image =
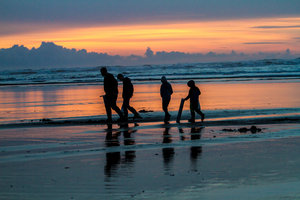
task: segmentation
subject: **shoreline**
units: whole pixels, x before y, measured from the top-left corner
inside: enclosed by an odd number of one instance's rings
[[[57,121],[89,121],[101,121],[106,119],[106,111],[103,103],[103,99],[99,97],[103,91],[102,86],[96,85],[70,85],[57,87],[49,86],[34,87],[36,86],[12,87],[7,90],[1,90],[0,94],[3,98],[0,107],[0,124],[15,124]],[[199,84],[199,88],[202,93],[200,97],[201,108],[206,115],[206,119],[251,116],[262,115],[282,115],[287,114],[300,113],[300,97],[299,93],[295,92],[300,85],[300,83],[235,83],[231,84],[228,83],[224,84]],[[131,100],[131,106],[138,111],[145,110],[154,112],[142,114],[142,117],[151,118],[147,121],[156,121],[160,118],[163,119],[161,99],[159,92],[160,84],[137,84],[135,87],[135,93]],[[186,97],[188,90],[188,86],[183,83],[178,84],[173,84],[173,92],[172,99],[169,105],[169,111],[173,117],[177,116],[177,113],[181,98]],[[188,120],[189,114],[189,102],[186,102],[183,109],[183,118]],[[120,84],[119,91],[120,94],[117,103],[119,107],[123,104],[121,99],[122,88]]]
[[[204,126],[209,126],[232,125],[240,125],[261,124],[284,123],[300,123],[300,113],[274,114],[265,115],[247,116],[234,116],[218,118],[206,118],[202,123],[200,119],[196,119],[195,123],[186,122],[189,118],[188,114],[183,115],[179,124],[175,120],[177,116],[173,114],[169,123],[165,124],[163,121],[163,113],[159,113],[153,114],[152,113],[148,115],[143,115],[143,119],[136,119],[136,120],[131,117],[128,118],[128,121],[124,122],[117,122],[115,119],[111,124],[121,124],[144,123],[159,122],[167,127],[184,126],[195,124],[200,124]],[[27,122],[0,124],[0,129],[20,127],[36,127],[59,126],[66,126],[89,125],[107,125],[105,116],[99,117],[95,116],[93,117],[79,117],[72,119],[44,119],[32,121],[28,120]]]

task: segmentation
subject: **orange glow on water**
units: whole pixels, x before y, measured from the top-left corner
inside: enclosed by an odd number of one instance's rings
[[[228,84],[197,84],[202,93],[200,96],[200,101],[202,109],[206,110],[225,109],[249,109],[272,108],[299,107],[300,103],[300,94],[295,92],[300,85],[300,83],[258,83],[238,84],[234,83]],[[149,109],[157,108],[155,111],[161,110],[161,100],[159,94],[159,89],[160,85],[148,85],[145,89],[144,85],[138,85],[136,90],[139,94],[143,91],[147,91],[139,101],[141,106],[149,105]],[[172,96],[172,100],[169,106],[170,110],[178,110],[180,99],[185,98],[188,94],[189,87],[185,84],[172,84],[174,92]],[[185,109],[189,109],[189,104],[188,101],[185,105]]]
[[[106,114],[102,99],[98,96],[103,94],[103,86],[92,86],[65,86],[47,87],[47,89],[36,87],[18,90],[14,87],[10,90],[0,90],[1,99],[0,112],[1,116],[0,121],[13,120],[55,118],[90,116],[102,115]],[[228,84],[197,84],[201,91],[200,101],[202,110],[232,110],[255,109],[292,108],[300,108],[300,93],[296,92],[300,86],[300,83],[234,83]],[[162,112],[161,100],[159,92],[160,84],[135,84],[135,94],[131,100],[131,104],[137,111],[142,109]],[[186,97],[189,89],[185,84],[172,84],[174,92],[169,107],[169,111],[177,111],[180,103],[180,99]],[[120,94],[117,105],[122,107],[122,99]],[[184,110],[189,110],[189,102],[185,102]],[[119,92],[121,95],[121,85]]]
[[[248,19],[219,21],[199,22],[172,22],[168,24],[129,25],[109,26],[101,27],[67,28],[51,29],[47,31],[39,31],[28,33],[4,36],[0,37],[0,47],[5,48],[11,47],[14,44],[23,44],[28,47],[38,47],[42,41],[52,41],[67,48],[86,49],[89,51],[102,52],[113,54],[129,55],[133,53],[141,55],[145,52],[146,47],[150,47],[155,51],[172,51],[191,52],[189,53],[214,51],[221,52],[227,52],[234,50],[248,52],[257,52],[258,47],[260,51],[282,51],[289,48],[293,51],[300,52],[299,42],[295,41],[299,36],[299,28],[291,26],[300,24],[300,18],[269,18],[267,19]],[[267,25],[274,28],[262,28]]]

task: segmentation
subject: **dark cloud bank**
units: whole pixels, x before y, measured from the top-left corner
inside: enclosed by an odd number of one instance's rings
[[[205,54],[197,53],[169,52],[162,51],[154,52],[148,47],[144,56],[133,55],[129,56],[121,56],[117,55],[113,56],[105,53],[88,52],[84,49],[80,50],[70,49],[57,45],[52,42],[42,42],[41,47],[29,49],[23,46],[15,45],[13,47],[5,49],[0,49],[0,69],[38,67],[59,67],[92,66],[97,66],[128,65],[160,64],[188,63],[203,62],[233,61],[244,60],[273,59],[281,59],[285,58],[287,59],[299,57],[299,55],[292,54],[289,50],[277,53],[265,53],[261,52],[254,54],[246,54],[233,51],[227,54],[221,54],[213,52],[209,52]]]
[[[67,24],[65,23],[85,24],[90,23],[94,24],[131,23],[151,21],[156,21],[199,20],[224,19],[231,19],[283,16],[288,16],[299,15],[300,4],[300,0],[245,0],[241,1],[235,0],[196,0],[150,0],[109,1],[101,0],[53,0],[49,1],[43,0],[2,0],[0,3],[0,17],[1,21],[10,23],[15,22],[28,22],[32,23],[37,22],[50,23],[50,22]]]

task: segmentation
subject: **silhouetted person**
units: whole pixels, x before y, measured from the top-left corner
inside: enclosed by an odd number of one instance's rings
[[[107,122],[111,122],[112,120],[112,116],[111,109],[115,110],[118,114],[120,116],[120,120],[124,119],[123,118],[123,115],[121,111],[117,105],[116,104],[117,99],[118,95],[118,83],[117,81],[112,74],[108,73],[106,68],[104,67],[102,67],[100,71],[101,71],[101,73],[104,78],[104,90],[105,92],[104,101],[107,114]]]
[[[129,105],[130,99],[133,95],[134,89],[133,84],[131,82],[130,78],[126,77],[125,78],[122,74],[118,74],[117,78],[123,82],[123,90],[122,95],[123,99],[123,103],[122,107],[124,114],[125,119],[129,118],[128,117],[128,110],[132,112],[134,114],[134,118],[142,118],[139,114],[134,108]]]
[[[162,100],[162,106],[163,110],[165,113],[164,122],[168,122],[169,121],[171,116],[168,111],[168,106],[170,102],[171,98],[171,96],[173,93],[172,87],[170,83],[167,80],[165,76],[162,76],[161,80],[162,84],[161,83],[160,93]]]
[[[190,88],[188,96],[184,99],[185,101],[189,99],[190,99],[190,104],[191,120],[190,118],[189,122],[195,122],[195,112],[197,112],[200,116],[201,114],[201,119],[202,123],[205,117],[205,116],[201,110],[200,109],[199,96],[201,93],[198,87],[196,86],[194,81],[193,80],[189,80],[187,84]]]

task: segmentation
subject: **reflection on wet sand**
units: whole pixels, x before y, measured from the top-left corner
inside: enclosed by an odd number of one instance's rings
[[[135,130],[131,128],[130,129],[128,123],[126,123],[121,127],[124,128],[123,133],[124,141],[124,145],[134,145],[135,143],[135,141],[133,137],[130,136],[138,130]],[[136,123],[135,126],[138,126]]]
[[[164,147],[166,148],[162,148],[162,152],[164,164],[164,168],[165,172],[166,173],[171,171],[174,160],[175,150],[173,147]],[[196,161],[201,154],[202,152],[202,147],[200,146],[192,146],[190,149],[190,156],[191,164],[194,170],[197,165]],[[191,126],[190,136],[190,140],[200,140],[201,138],[201,133],[204,127]],[[169,135],[170,128],[166,127],[163,133],[163,144],[167,144],[172,143],[172,138],[170,134]],[[180,137],[180,140],[184,141],[188,139],[184,136],[184,132],[182,128],[178,128],[179,133]]]
[[[196,170],[197,168],[197,161],[202,152],[202,146],[191,146],[190,151],[190,158],[192,170]],[[190,132],[190,140],[200,140],[201,138],[201,134],[204,129],[204,127],[202,127],[192,126]],[[183,141],[187,140],[187,139],[184,134],[184,130],[182,128],[178,128],[180,137],[180,140]]]
[[[134,167],[133,166],[133,164],[136,156],[134,150],[127,150],[129,151],[125,151],[123,159],[120,151],[114,152],[107,152],[106,155],[106,163],[104,171],[106,178],[115,176],[120,165],[123,164],[128,168]],[[131,137],[131,134],[136,132],[136,131],[129,127],[128,123],[127,123],[120,125],[120,130],[113,132],[112,125],[108,125],[108,129],[107,127],[106,132],[105,144],[107,148],[113,147],[120,146],[120,142],[119,139],[122,134],[123,134],[124,145],[134,145],[135,141],[133,137]],[[109,182],[109,178],[105,181]]]
[[[122,124],[119,129],[115,130],[110,126],[106,129],[106,133],[105,144],[107,148],[106,159],[106,163],[104,171],[106,179],[105,182],[110,182],[110,177],[118,177],[118,174],[125,173],[118,171],[122,169],[126,169],[125,174],[134,173],[127,169],[132,169],[136,160],[136,151],[131,149],[123,152],[119,150],[115,151],[111,148],[121,146],[121,136],[123,136],[123,142],[124,146],[132,145],[136,145],[135,138],[131,135],[137,131],[137,130],[127,124]],[[163,129],[162,140],[162,154],[164,173],[168,175],[172,175],[174,173],[171,173],[174,166],[175,156],[175,148],[170,145],[173,141],[173,137],[171,133],[170,135],[171,128],[168,126]],[[200,127],[195,125],[191,127],[190,132],[185,135],[184,130],[180,128],[178,129],[179,137],[181,141],[194,140],[201,140],[201,134],[205,127]],[[197,145],[192,145],[190,148],[190,161],[192,170],[197,170],[197,161],[202,153],[202,147]]]
[[[128,123],[126,123],[123,128],[125,128],[125,130],[123,132],[124,141],[124,145],[134,145],[135,143],[135,141],[133,137],[132,138],[132,134],[138,131],[131,128],[129,128]],[[124,163],[131,164],[133,164],[136,157],[135,152],[134,150],[127,150],[129,151],[125,151],[125,154]],[[137,126],[137,124],[134,125]]]
[[[164,169],[166,173],[170,171],[172,168],[172,164],[174,159],[175,151],[173,147],[164,147],[166,148],[162,148],[162,152],[164,164]],[[163,139],[162,143],[164,144],[168,144],[172,142],[172,138],[170,134],[169,135],[170,128],[168,127],[167,126],[163,132]]]
[[[106,176],[109,177],[113,176],[115,171],[117,170],[119,163],[120,165],[121,156],[120,152],[107,152],[106,155],[106,163],[104,171]],[[106,147],[120,146],[119,138],[120,132],[114,133],[113,134],[111,125],[108,125],[105,141]]]
[[[197,161],[199,157],[202,153],[202,146],[191,146],[190,151],[190,156],[191,166],[192,170],[197,170]],[[191,130],[191,140],[200,140],[201,138],[201,132],[203,131],[204,127],[192,127]]]

